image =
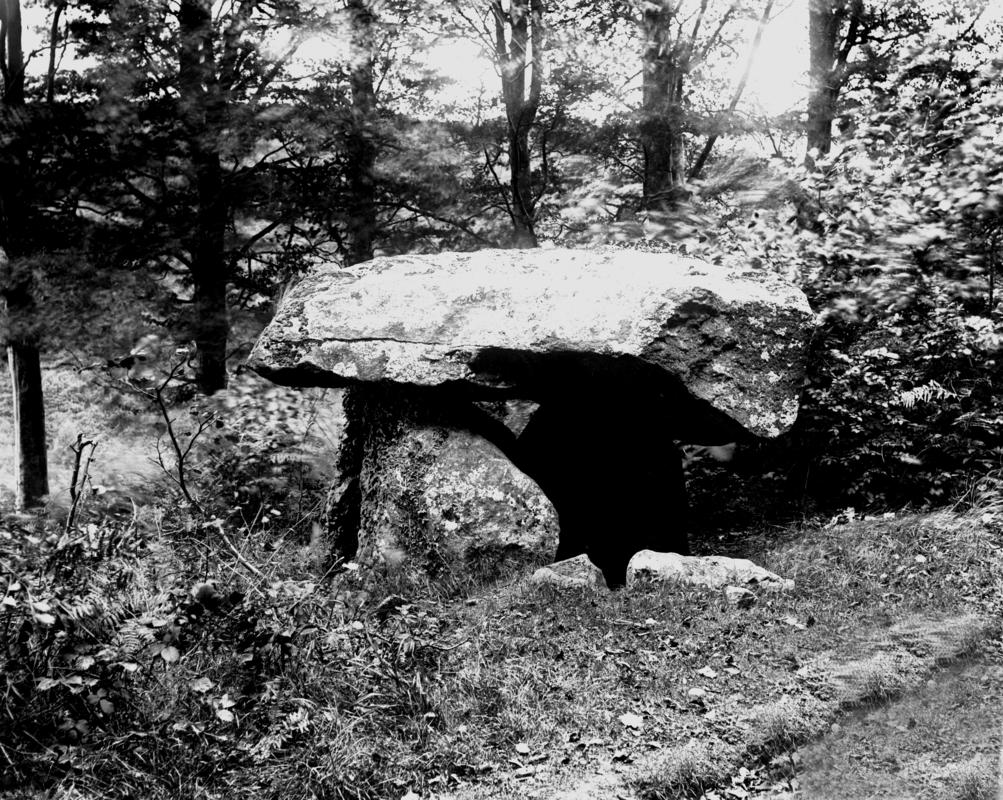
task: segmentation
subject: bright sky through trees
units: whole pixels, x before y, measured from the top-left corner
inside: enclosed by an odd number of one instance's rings
[[[806,89],[807,53],[807,12],[799,0],[778,9],[764,34],[763,42],[754,64],[746,94],[746,103],[768,114],[781,113],[801,105]],[[456,101],[472,99],[483,93],[491,94],[496,92],[497,77],[493,66],[481,49],[481,45],[472,40],[443,40],[431,47],[427,54],[428,67],[452,79]],[[326,35],[313,37],[302,44],[297,55],[305,63],[344,56],[343,48],[337,45],[343,38],[338,30]],[[27,2],[23,11],[29,49],[40,48],[48,34],[48,9]],[[45,67],[45,60],[39,52],[29,65],[29,72],[40,73]],[[744,66],[745,55],[740,52],[733,69],[736,82]],[[66,58],[76,66],[80,65],[68,52]],[[751,39],[754,22],[748,31]]]
[[[808,63],[807,46],[807,11],[799,0],[777,8],[765,33],[751,73],[745,101],[768,114],[782,113],[802,104],[806,92]],[[497,79],[493,66],[475,41],[442,41],[429,50],[428,59],[430,67],[452,78],[458,97],[473,97],[485,90],[491,92],[496,90]],[[736,83],[745,65],[746,53],[740,52],[733,69]],[[756,24],[750,21],[748,35],[750,41]]]

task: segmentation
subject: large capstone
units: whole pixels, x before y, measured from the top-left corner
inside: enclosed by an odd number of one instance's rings
[[[630,558],[640,550],[687,553],[687,502],[677,441],[711,445],[784,432],[795,420],[813,316],[802,293],[767,271],[742,273],[676,256],[607,248],[598,250],[501,250],[378,258],[354,267],[320,266],[292,290],[253,350],[249,365],[274,381],[296,385],[348,386],[351,412],[341,473],[340,539],[364,560],[407,553],[435,572],[435,563],[481,563],[478,553],[495,552],[529,563],[545,557],[555,514],[560,523],[559,559],[586,553],[611,586],[624,583]]]
[[[599,356],[611,360],[627,357],[672,375],[693,395],[725,413],[755,435],[775,436],[787,429],[796,417],[807,343],[814,317],[802,292],[766,270],[737,274],[728,268],[669,254],[605,248],[596,250],[537,249],[381,257],[350,268],[322,264],[291,291],[250,355],[250,366],[276,382],[341,386],[357,382],[387,381],[422,386],[462,385],[474,395],[491,396],[491,389],[528,400],[551,387],[551,357]]]

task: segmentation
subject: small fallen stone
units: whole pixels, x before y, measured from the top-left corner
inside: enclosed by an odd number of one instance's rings
[[[701,676],[711,679],[717,678],[718,674],[714,669],[709,666],[706,666],[696,671]]]
[[[729,585],[748,587],[777,592],[790,591],[794,588],[794,582],[769,571],[747,559],[739,559],[720,556],[684,556],[676,553],[642,550],[635,554],[628,563],[626,581],[628,588],[639,582],[650,581],[674,583],[711,589],[721,589]]]
[[[643,721],[642,716],[629,712],[623,714],[619,717],[619,721],[626,727],[638,730],[643,727]]]
[[[535,586],[547,585],[561,590],[574,589],[586,589],[598,592],[609,591],[602,572],[589,559],[585,554],[567,559],[537,569],[528,581]]]
[[[757,601],[757,597],[754,592],[740,586],[729,585],[724,588],[724,593],[726,600],[729,604],[739,608],[748,608],[753,606]]]
[[[697,687],[695,687],[688,690],[687,695],[692,699],[700,699],[704,698],[707,694],[707,690]]]

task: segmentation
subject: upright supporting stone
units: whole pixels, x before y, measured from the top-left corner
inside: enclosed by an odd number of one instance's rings
[[[359,503],[358,514],[346,513],[345,519],[358,518],[356,561],[364,564],[420,572],[448,587],[489,580],[517,570],[549,563],[556,552],[559,528],[556,511],[541,489],[512,463],[500,449],[474,430],[492,422],[474,406],[425,391],[390,386],[377,389],[354,388],[348,414],[353,417],[350,434],[358,439],[347,446],[359,448],[357,481],[360,490],[346,501]]]

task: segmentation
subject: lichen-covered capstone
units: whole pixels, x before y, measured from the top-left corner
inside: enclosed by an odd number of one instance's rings
[[[347,269],[334,265],[319,266],[291,291],[250,355],[249,366],[275,381],[297,385],[347,385],[359,382],[390,382],[420,386],[461,386],[473,397],[497,398],[499,389],[508,397],[536,400],[552,388],[547,382],[581,361],[591,371],[601,359],[619,363],[628,358],[673,376],[692,394],[760,436],[776,436],[788,428],[796,418],[807,346],[815,319],[802,292],[766,270],[735,275],[730,269],[678,256],[612,248],[592,250],[538,249],[382,257]],[[563,371],[553,370],[556,357]]]

